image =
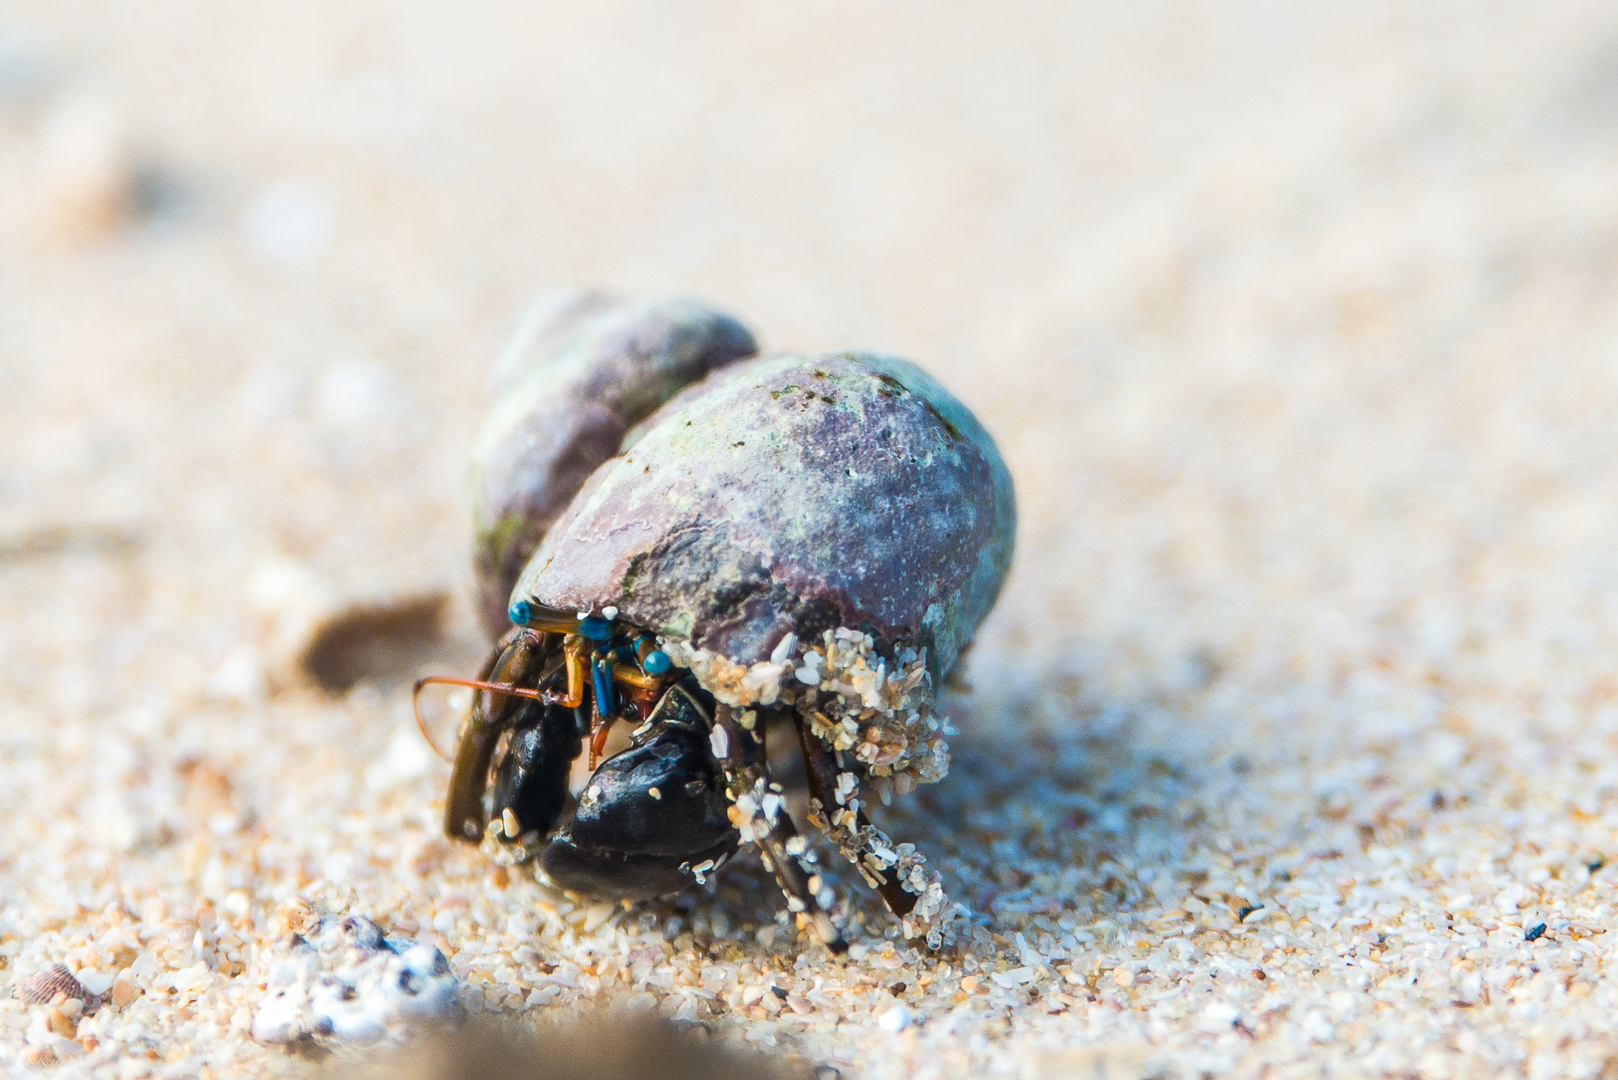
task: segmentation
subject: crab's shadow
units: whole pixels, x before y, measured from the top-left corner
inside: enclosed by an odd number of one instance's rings
[[[965,907],[971,925],[994,929],[1019,929],[1031,916],[1073,913],[1086,923],[1119,911],[1138,911],[1177,903],[1186,890],[1187,869],[1211,821],[1208,807],[1231,795],[1230,766],[1184,748],[1138,737],[1140,724],[1127,712],[1074,715],[1064,724],[993,721],[966,712],[953,745],[953,764],[946,782],[918,790],[911,802],[887,809],[883,822],[893,834],[915,842],[936,863],[953,898]]]
[[[959,731],[952,741],[952,766],[946,779],[871,810],[874,820],[897,843],[913,843],[940,872],[946,891],[967,912],[957,938],[1011,933],[1060,920],[1087,927],[1122,912],[1148,913],[1181,905],[1206,875],[1205,866],[1244,803],[1263,802],[1250,767],[1235,745],[1166,715],[1116,706],[1091,708],[1076,703],[1053,716],[1047,696],[1044,706],[985,715],[967,698],[952,703]],[[746,849],[704,893],[697,890],[651,906],[672,930],[723,937],[763,933],[762,941],[784,945],[790,940],[787,917],[770,875]],[[853,939],[896,937],[899,925],[829,845],[820,845],[821,864],[840,899],[838,914]]]

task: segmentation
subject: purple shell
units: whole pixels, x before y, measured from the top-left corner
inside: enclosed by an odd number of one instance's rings
[[[548,534],[519,579],[512,596],[571,611],[615,606],[628,621],[746,666],[766,659],[789,631],[806,641],[839,626],[870,632],[883,652],[902,644],[926,648],[935,679],[946,673],[995,601],[1011,561],[1016,512],[1011,479],[990,437],[967,409],[924,372],[904,360],[855,352],[760,359],[727,368],[679,394],[648,421],[639,440],[596,471]]]
[[[630,430],[683,388],[711,371],[757,352],[753,335],[736,319],[698,302],[680,299],[620,301],[595,293],[570,293],[529,314],[490,380],[496,402],[474,449],[470,488],[474,529],[474,564],[480,611],[490,632],[496,636],[507,628],[507,600],[517,576],[549,528],[595,469],[617,453]]]

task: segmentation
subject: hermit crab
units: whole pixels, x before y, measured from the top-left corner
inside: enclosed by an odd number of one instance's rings
[[[475,566],[484,600],[502,597],[506,628],[476,679],[431,678],[477,691],[459,733],[445,812],[445,832],[511,862],[532,859],[551,884],[594,896],[632,899],[663,895],[705,880],[747,841],[756,844],[793,910],[835,952],[846,946],[829,913],[835,899],[768,766],[766,732],[791,731],[803,758],[810,799],[808,816],[902,921],[905,934],[939,944],[950,908],[937,876],[911,844],[895,844],[866,818],[864,788],[899,794],[945,775],[947,723],[933,712],[935,691],[997,598],[1011,559],[1016,516],[1010,477],[989,435],[967,409],[918,367],[897,358],[850,352],[753,358],[753,336],[727,315],[689,301],[622,302],[584,294],[554,305],[508,356],[474,466]],[[568,783],[575,760],[586,754],[591,774],[575,796]],[[628,747],[601,760],[615,725],[631,730]]]

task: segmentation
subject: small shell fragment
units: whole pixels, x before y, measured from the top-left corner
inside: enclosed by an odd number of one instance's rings
[[[25,1003],[34,1005],[49,1004],[63,994],[83,1002],[90,1002],[92,996],[63,964],[53,962],[43,966],[28,979],[19,995]]]
[[[316,925],[268,958],[268,968],[260,977],[269,987],[251,1023],[251,1036],[261,1044],[290,1044],[306,1037],[324,1041],[365,1045],[419,1026],[434,1026],[458,1015],[458,981],[441,951],[425,943],[388,940],[373,922],[360,916],[316,916]]]
[[[120,1009],[127,1008],[141,993],[140,988],[130,979],[120,976],[112,985],[110,993],[115,1006]]]
[[[76,1023],[68,1016],[64,1010],[53,1007],[46,1012],[46,1025],[52,1033],[61,1038],[70,1039],[76,1034]]]

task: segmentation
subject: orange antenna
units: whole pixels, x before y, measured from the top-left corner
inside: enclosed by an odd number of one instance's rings
[[[437,744],[429,732],[419,707],[419,700],[422,690],[429,685],[452,685],[544,701],[548,700],[548,692],[527,689],[505,684],[447,676],[433,676],[420,679],[414,685],[412,700],[413,710],[418,727],[425,740],[438,756],[447,761],[453,761],[453,756],[445,753]]]

